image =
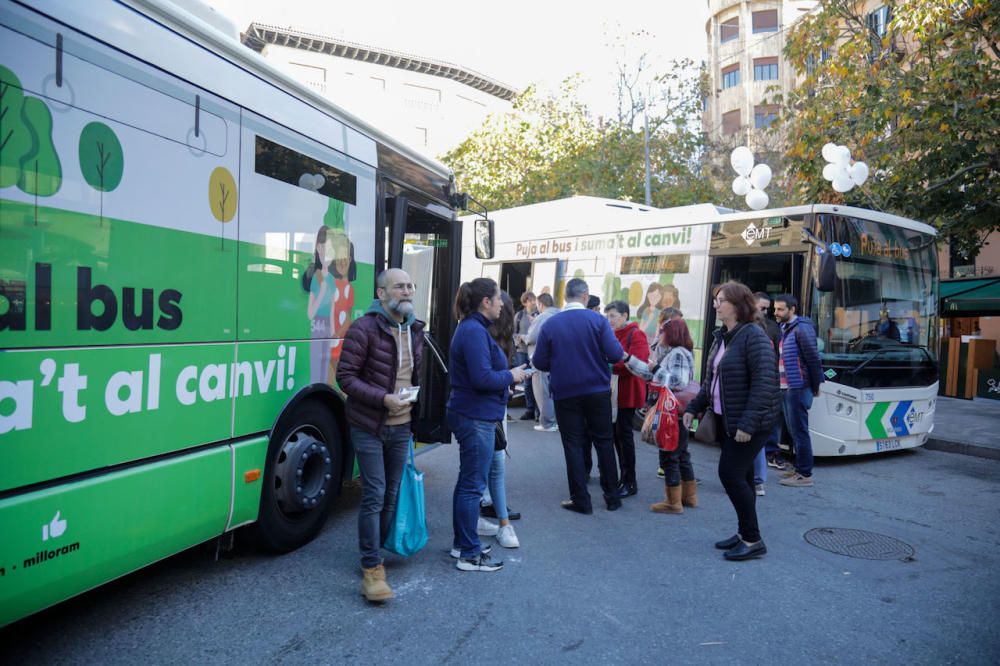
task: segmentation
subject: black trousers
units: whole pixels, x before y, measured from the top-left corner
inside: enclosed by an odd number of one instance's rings
[[[582,508],[593,508],[587,485],[588,474],[585,468],[585,455],[589,455],[591,442],[596,449],[602,490],[606,499],[617,498],[618,477],[613,440],[610,395],[609,391],[554,401],[556,417],[564,450],[570,499]]]
[[[679,436],[678,447],[673,451],[666,451],[660,450],[660,465],[664,471],[665,486],[679,486],[682,481],[690,481],[695,480],[694,472],[688,448],[689,431],[679,422]]]
[[[636,484],[636,463],[634,433],[632,424],[636,408],[623,408],[619,407],[617,413],[617,419],[614,424],[614,444],[618,458],[620,473],[620,480],[622,484],[632,485]]]
[[[768,438],[771,428],[764,431],[755,433],[748,442],[740,443],[727,433],[724,436],[718,468],[719,478],[736,512],[738,521],[738,532],[744,541],[752,543],[761,540],[755,506],[756,500],[754,484],[754,460]]]

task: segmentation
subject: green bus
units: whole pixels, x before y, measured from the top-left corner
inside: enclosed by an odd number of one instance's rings
[[[366,310],[374,294],[374,276],[387,265],[407,268],[418,285],[417,316],[426,322],[433,350],[425,364],[415,426],[419,442],[450,441],[443,417],[447,386],[445,355],[454,324],[450,304],[458,284],[461,240],[453,175],[447,168],[404,146],[271,67],[216,23],[161,0],[2,1],[0,9],[0,535],[0,626],[202,542],[248,525],[264,545],[279,552],[294,549],[315,537],[354,462],[334,373],[345,328]]]

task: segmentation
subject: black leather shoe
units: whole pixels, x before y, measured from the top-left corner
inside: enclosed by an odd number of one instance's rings
[[[526,411],[520,416],[519,420],[524,421],[530,421],[535,420],[535,415],[533,411]]]
[[[582,507],[571,500],[565,500],[560,502],[560,506],[564,509],[586,515],[591,515],[594,509]]]
[[[620,497],[605,497],[607,511],[616,511],[622,507],[622,502]]]
[[[715,548],[723,550],[729,550],[737,546],[741,541],[740,535],[736,534],[729,538],[715,543]]]
[[[724,558],[731,561],[741,561],[760,557],[766,554],[767,550],[763,541],[759,541],[752,545],[748,545],[741,540],[738,544],[731,549],[724,552]]]
[[[481,516],[495,519],[498,518],[495,508],[492,504],[484,506],[481,504],[480,511]],[[509,509],[508,506],[508,519],[512,521],[521,519],[521,512],[516,512]]]
[[[617,493],[620,498],[623,498],[636,495],[638,491],[637,488],[637,483],[633,483],[629,484],[622,484],[618,486]]]

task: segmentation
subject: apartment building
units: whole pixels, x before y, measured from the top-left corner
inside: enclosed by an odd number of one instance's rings
[[[703,107],[703,129],[713,139],[723,138],[737,145],[755,146],[755,129],[767,129],[778,115],[778,107],[768,102],[776,93],[787,94],[796,84],[796,74],[783,56],[786,36],[792,25],[817,4],[816,0],[707,0],[710,16],[706,24],[709,57],[708,68],[710,87]]]
[[[490,77],[459,65],[385,48],[253,22],[241,36],[241,42],[259,52],[275,66],[313,88],[339,105],[382,129],[403,142],[433,157],[439,157],[459,144],[492,113],[508,111],[519,91]]]

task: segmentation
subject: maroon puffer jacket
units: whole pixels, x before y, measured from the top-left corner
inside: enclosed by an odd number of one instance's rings
[[[379,436],[389,413],[383,403],[385,395],[394,390],[399,359],[396,343],[396,333],[384,316],[370,309],[364,316],[352,323],[346,334],[336,374],[338,384],[348,397],[345,410],[348,423],[374,435]],[[424,336],[424,323],[416,320],[411,324],[413,368],[412,384],[419,385]],[[403,340],[405,344],[406,336],[404,328]]]

